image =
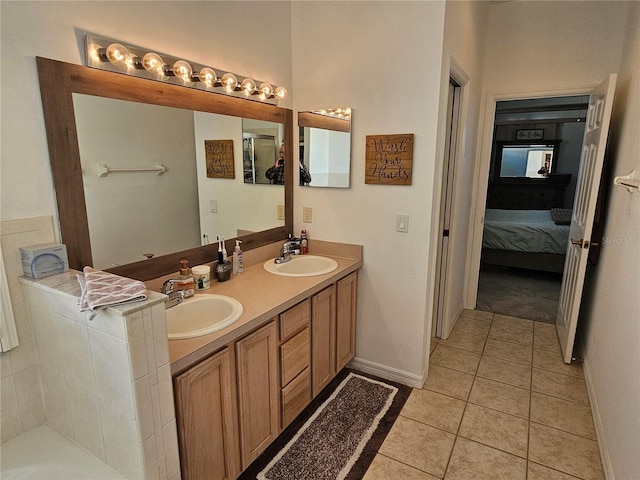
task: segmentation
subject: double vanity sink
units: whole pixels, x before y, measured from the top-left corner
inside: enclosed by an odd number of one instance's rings
[[[166,310],[167,331],[169,340],[187,339],[198,337],[219,331],[235,323],[243,315],[243,307],[241,303],[230,296],[215,294],[199,294],[194,297]],[[286,277],[311,277],[330,273],[338,269],[338,263],[331,258],[314,255],[306,255],[302,256],[293,256],[289,261],[277,264],[272,258],[263,264],[264,270],[273,274]]]

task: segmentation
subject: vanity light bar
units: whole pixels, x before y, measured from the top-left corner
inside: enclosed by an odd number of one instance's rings
[[[351,116],[351,107],[344,107],[346,108],[325,109],[317,110],[313,110],[312,113],[347,120],[349,120]]]
[[[226,71],[220,78],[213,68],[184,60],[164,54],[160,54],[137,47],[122,44],[117,41],[86,35],[86,62],[87,66],[192,88],[254,99],[269,103],[274,103],[286,97],[287,93],[286,87],[274,86],[267,82],[259,82],[247,77],[239,76]]]

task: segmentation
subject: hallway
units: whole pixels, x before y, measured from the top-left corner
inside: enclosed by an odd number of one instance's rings
[[[447,340],[432,339],[429,376],[423,390],[414,390],[368,471],[365,480],[398,479],[494,480],[589,479],[604,478],[583,371],[581,363],[563,364],[554,325],[480,311],[465,310]]]

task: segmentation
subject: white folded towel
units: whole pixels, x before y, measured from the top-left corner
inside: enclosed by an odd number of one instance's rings
[[[81,311],[94,310],[103,307],[118,305],[130,302],[141,301],[147,299],[147,292],[145,284],[140,281],[123,277],[86,266],[83,270],[83,275],[76,275],[81,288],[82,293],[79,302]]]

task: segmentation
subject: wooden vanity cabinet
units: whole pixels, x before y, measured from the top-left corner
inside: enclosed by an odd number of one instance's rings
[[[337,282],[337,299],[336,322],[336,372],[340,372],[355,356],[356,338],[357,278],[357,271],[348,275]]]
[[[280,391],[278,360],[278,339],[276,323],[273,319],[266,325],[236,342],[238,398],[238,404],[240,431],[240,446],[243,469],[247,468],[251,463],[280,433],[280,411],[279,407]]]
[[[311,301],[307,299],[281,314],[279,320],[280,348],[281,407],[282,411],[282,429],[286,428],[311,401],[311,330],[310,326],[311,320]]]
[[[183,480],[218,480],[235,479],[240,472],[238,444],[237,409],[234,364],[233,356],[229,348],[225,349],[200,362],[174,378],[174,386],[182,476]]]

